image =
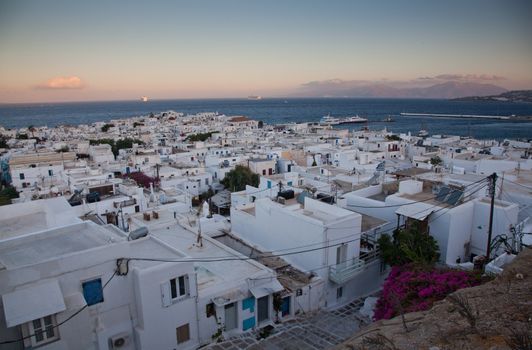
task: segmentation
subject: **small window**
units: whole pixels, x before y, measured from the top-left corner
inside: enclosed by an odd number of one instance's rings
[[[51,169],[48,170],[48,175],[51,176],[53,176],[53,170]]]
[[[337,299],[341,299],[343,295],[343,287],[339,287],[338,289],[337,287]]]
[[[266,175],[266,171],[264,168],[262,171],[262,175]]]
[[[88,306],[103,302],[104,300],[103,292],[102,283],[100,278],[88,281],[82,283],[83,294]]]
[[[189,340],[190,340],[190,335],[189,324],[186,324],[176,328],[176,332],[177,342],[179,344],[186,342]]]
[[[209,179],[207,178],[205,178],[205,184],[208,185],[209,185]]]
[[[24,173],[20,173],[19,176],[20,180],[24,180],[25,178],[25,177]]]
[[[216,316],[215,304],[214,303],[210,303],[206,305],[206,316],[207,318],[212,316]]]
[[[184,296],[188,293],[187,289],[186,276],[179,276],[181,277],[175,278],[170,280],[171,296],[172,299],[176,299],[180,297]]]
[[[54,314],[38,319],[29,322],[29,333],[32,334],[31,339],[32,346],[38,346],[58,340],[59,336],[56,322]]]

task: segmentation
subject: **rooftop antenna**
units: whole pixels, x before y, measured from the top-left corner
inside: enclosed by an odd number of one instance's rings
[[[199,205],[196,216],[197,216],[198,225],[198,229],[196,242],[196,246],[201,247],[203,247],[202,235],[201,228],[201,215],[203,211],[203,206],[205,202],[206,201],[201,201],[203,202]]]

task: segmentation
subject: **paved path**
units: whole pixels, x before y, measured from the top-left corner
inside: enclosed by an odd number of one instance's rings
[[[340,343],[349,337],[363,326],[369,323],[368,319],[362,317],[357,311],[362,307],[364,299],[359,299],[347,305],[335,310],[323,310],[303,315],[299,315],[293,320],[276,325],[271,335],[261,340],[259,336],[259,331],[248,332],[216,344],[210,345],[203,349],[214,350],[238,350],[242,349],[255,350],[291,350],[308,349],[312,350],[325,349],[329,348]]]

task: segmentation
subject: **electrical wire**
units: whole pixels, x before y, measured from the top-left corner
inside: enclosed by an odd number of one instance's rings
[[[51,329],[55,329],[66,323],[72,319],[88,307],[87,303],[85,305],[73,314],[58,324],[51,327],[45,327],[43,331],[40,332],[44,334],[47,330]],[[22,337],[18,339],[5,341],[0,342],[0,345],[10,344],[20,342],[30,338],[36,336],[37,333],[32,333],[32,334]],[[117,275],[117,270],[115,270],[113,274],[105,283],[102,287],[102,291],[103,291],[112,279]]]
[[[127,260],[147,261],[176,263],[183,262],[202,262],[206,263],[211,262],[236,261],[244,261],[253,260],[257,259],[245,256],[222,256],[224,257],[202,258],[172,259],[171,259],[140,257],[122,257],[122,259]],[[361,240],[361,237],[335,244],[331,244],[314,248],[285,252],[287,253],[264,255],[259,258],[272,258],[306,253],[338,246],[343,244]],[[486,184],[480,186],[468,195],[469,196],[486,186]],[[422,210],[414,215],[429,210],[430,207]],[[446,206],[433,212],[434,213],[447,208]],[[289,250],[301,248],[299,247],[294,247]],[[431,207],[440,206],[436,204]]]
[[[465,199],[470,197],[475,193],[486,187],[489,184],[484,184],[476,189],[472,192],[471,192],[467,195],[463,197]],[[449,209],[452,205],[450,204],[446,204],[446,206],[433,212],[432,214],[433,214],[445,209]],[[430,221],[434,221],[438,219],[440,217],[447,213],[447,211],[446,211],[435,217],[431,218],[430,217]]]
[[[507,181],[513,184],[520,186],[529,190],[532,190],[532,187],[527,186],[516,182],[505,178],[504,177],[503,181]]]
[[[131,260],[141,261],[172,262],[176,263],[181,262],[211,262],[234,261],[240,261],[255,260],[254,258],[248,257],[243,257],[228,256],[224,257],[203,259],[167,259],[155,258],[133,257],[123,257],[122,259],[129,262]],[[260,258],[271,258],[301,254],[314,251],[326,249],[361,240],[361,236],[354,239],[335,244],[331,244],[323,246],[279,254],[274,254],[262,256]],[[85,305],[73,314],[63,321],[56,325],[48,328],[54,329],[59,327],[72,319],[88,307],[88,305]],[[34,333],[15,340],[1,341],[0,345],[7,344],[16,343],[35,336],[37,334]],[[402,206],[427,201],[437,197],[409,203],[396,205],[376,207],[374,208],[381,208]],[[102,291],[106,287],[117,274],[117,270],[115,270],[113,274],[106,282],[103,286]],[[484,184],[468,195],[471,195],[486,186]],[[313,270],[321,269],[336,265],[336,264],[332,265],[319,267]],[[466,186],[466,187],[471,186],[485,180],[483,179]],[[252,194],[266,191],[271,189],[266,189],[251,193]],[[289,248],[289,250],[300,248],[301,247],[295,247],[293,248]],[[442,210],[447,208],[444,207],[436,211]],[[428,211],[426,208],[421,211]],[[363,206],[354,206],[358,208]],[[336,230],[340,228],[332,228]],[[365,208],[372,208],[370,207],[362,207]],[[437,204],[433,206],[439,206]],[[334,239],[339,240],[340,238]]]
[[[321,266],[307,270],[299,270],[300,272],[305,273],[311,273],[327,268],[338,265],[336,264],[331,264],[329,265]],[[480,186],[478,186],[471,192],[464,196],[464,199],[469,197],[487,186],[487,184],[480,184]],[[446,204],[446,206],[439,209],[431,213],[432,214],[436,213],[442,210],[447,209],[451,206],[453,205],[450,204]],[[381,232],[381,234],[386,234],[394,231],[395,229],[396,228],[392,229],[391,229]],[[266,279],[270,279],[273,277],[271,276],[267,277],[252,278],[254,280]],[[445,213],[443,213],[437,217],[432,219],[429,218],[430,221],[434,221],[438,218]],[[424,211],[427,211],[429,209],[424,209],[419,212],[412,214],[414,215]],[[438,205],[433,205],[433,207],[436,206],[440,206]],[[371,264],[372,264],[376,261],[372,261]],[[283,277],[281,276],[276,276],[279,277]]]
[[[430,201],[435,199],[439,196],[435,194],[435,196],[422,200],[410,202],[411,203],[406,203],[393,205],[375,206],[352,205],[348,204],[347,206],[349,207],[360,208],[375,209],[384,208],[396,207],[400,207],[408,205],[412,205],[417,203]],[[482,182],[483,181],[487,180],[488,178],[487,177],[480,180],[464,186],[464,189],[468,187],[473,186]],[[447,194],[450,194],[456,192],[462,191],[462,189],[456,189],[451,191]]]

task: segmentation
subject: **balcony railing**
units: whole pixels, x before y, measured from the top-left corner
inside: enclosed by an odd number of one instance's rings
[[[378,249],[368,253],[361,253],[361,258],[353,258],[352,260],[348,261],[335,265],[329,267],[329,279],[333,282],[337,284],[342,284],[352,279],[361,273],[366,270],[367,266],[372,264],[376,261],[380,260],[380,252]]]

